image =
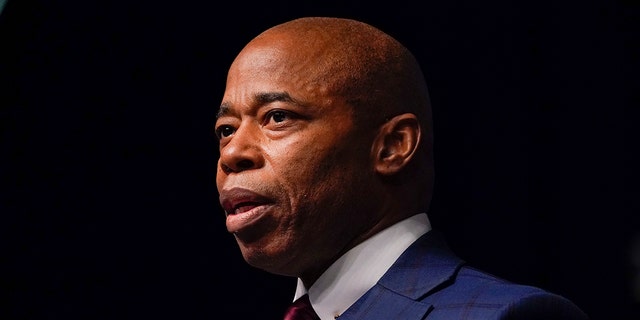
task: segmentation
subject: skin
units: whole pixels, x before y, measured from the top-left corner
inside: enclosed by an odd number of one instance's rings
[[[243,48],[229,68],[225,90],[215,127],[221,145],[216,180],[221,204],[225,210],[227,230],[234,235],[244,258],[250,265],[277,274],[298,277],[309,287],[342,254],[383,229],[413,214],[426,210],[431,195],[432,173],[430,110],[426,88],[420,68],[411,54],[393,38],[366,24],[346,19],[326,18],[302,18],[276,26],[256,37]]]

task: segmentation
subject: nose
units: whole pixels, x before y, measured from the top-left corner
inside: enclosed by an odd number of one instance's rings
[[[221,170],[227,174],[236,173],[261,167],[263,164],[263,159],[262,150],[259,143],[259,134],[255,130],[248,126],[242,126],[236,130],[231,138],[220,150],[220,158],[219,165]]]

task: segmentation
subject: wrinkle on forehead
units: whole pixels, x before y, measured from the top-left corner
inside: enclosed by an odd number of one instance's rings
[[[312,50],[308,50],[297,48],[295,42],[285,37],[272,37],[263,41],[255,41],[250,43],[242,52],[232,66],[232,68],[237,70],[242,76],[264,76],[269,77],[272,81],[284,80],[292,82],[320,82],[326,84],[333,81],[332,77],[328,77],[327,74],[330,70],[331,65],[336,63],[337,59],[332,56],[336,55],[325,48],[319,47]]]
[[[231,67],[227,80],[229,89],[238,85],[243,86],[249,83],[253,85],[259,84],[268,89],[277,91],[284,87],[294,90],[287,93],[302,101],[312,100],[316,101],[329,99],[335,93],[330,90],[330,83],[334,80],[318,69],[317,58],[308,56],[297,51],[287,50],[280,44],[276,42],[269,42],[267,46],[254,43],[243,50]]]

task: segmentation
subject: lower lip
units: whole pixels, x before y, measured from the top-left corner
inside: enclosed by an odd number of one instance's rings
[[[260,219],[267,211],[269,207],[268,205],[261,205],[253,208],[247,211],[239,213],[227,215],[226,220],[226,225],[228,232],[233,233],[238,232],[245,228],[257,223]]]

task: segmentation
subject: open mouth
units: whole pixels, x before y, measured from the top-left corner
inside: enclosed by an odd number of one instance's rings
[[[234,208],[231,214],[227,214],[226,221],[227,230],[232,233],[237,233],[250,227],[259,225],[267,217],[271,207],[271,205],[263,203],[248,202],[246,203],[242,203]]]
[[[252,210],[252,209],[262,205],[262,203],[254,202],[246,202],[236,205],[230,213],[228,211],[228,214],[238,214],[246,212]]]
[[[220,202],[224,209],[226,214],[226,225],[229,232],[235,233],[252,225],[256,225],[262,219],[272,206],[274,201],[263,195],[248,189],[238,188],[231,188],[233,189],[223,190],[220,194]]]

